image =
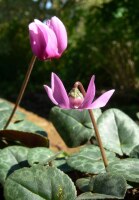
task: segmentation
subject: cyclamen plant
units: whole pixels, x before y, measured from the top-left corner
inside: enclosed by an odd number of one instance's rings
[[[51,109],[50,114],[51,121],[62,138],[68,147],[78,147],[79,151],[69,154],[60,151],[56,153],[49,148],[49,141],[46,131],[25,119],[22,113],[18,111],[15,116],[16,120],[10,123],[15,111],[21,100],[35,62],[36,58],[43,61],[61,57],[67,46],[67,33],[64,24],[55,16],[43,23],[37,20],[29,24],[29,32],[31,48],[34,55],[32,59],[16,103],[13,110],[9,103],[0,100],[0,165],[0,183],[4,190],[4,194],[5,200],[25,199],[28,200],[33,199],[38,200],[42,199],[59,200],[103,199],[124,199],[128,187],[134,194],[137,190],[133,187],[138,187],[139,183],[139,126],[129,117],[121,111],[117,109],[109,109],[103,112],[99,109],[105,106],[113,94],[115,90],[113,89],[106,92],[96,99],[95,98],[96,89],[95,86],[95,76],[92,76],[86,92],[81,82],[76,82],[68,94],[60,78],[54,73],[51,74],[51,87],[43,85],[51,101],[56,105]],[[11,115],[5,126],[8,114],[12,110]],[[76,180],[75,185],[72,179],[72,175]],[[77,194],[76,186],[79,189]]]

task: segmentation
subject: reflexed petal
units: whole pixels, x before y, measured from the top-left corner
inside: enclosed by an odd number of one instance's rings
[[[56,105],[58,105],[58,104],[54,98],[53,95],[52,89],[46,85],[44,85],[44,87],[48,95],[52,102]]]
[[[106,105],[110,98],[113,94],[115,90],[110,90],[108,91],[103,94],[92,103],[88,108],[89,109],[93,109],[103,107]]]
[[[67,47],[67,34],[66,29],[64,25],[59,18],[58,18],[54,16],[54,17],[51,18],[51,20],[49,20],[45,23],[54,31],[57,38],[58,46],[58,54],[59,52],[60,56]]]
[[[69,103],[69,98],[66,91],[64,86],[62,82],[58,76],[54,73],[52,73],[51,80],[51,87],[52,89],[53,97],[61,108],[69,109],[70,108]]]
[[[40,59],[43,59],[43,54],[45,50],[47,41],[47,34],[45,38],[43,33],[34,22],[32,23],[30,23],[29,26],[29,30],[30,42],[33,53]]]
[[[92,77],[89,84],[86,95],[85,96],[83,103],[80,108],[86,108],[92,104],[90,103],[92,103],[95,96],[95,89],[96,91],[94,81],[95,80],[95,76],[92,76]]]

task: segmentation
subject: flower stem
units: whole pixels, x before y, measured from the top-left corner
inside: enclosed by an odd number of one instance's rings
[[[105,151],[103,147],[103,146],[100,135],[98,129],[95,119],[93,113],[91,109],[87,110],[89,111],[89,114],[94,128],[97,141],[100,149],[103,161],[105,168],[106,169],[108,165],[108,162]],[[86,93],[84,88],[81,82],[76,82],[74,85],[74,87],[79,87],[79,88],[85,98]]]
[[[18,96],[14,107],[11,114],[6,123],[4,127],[4,130],[7,128],[11,121],[13,117],[15,112],[16,112],[16,110],[19,105],[21,101],[26,88],[28,82],[32,71],[34,65],[36,60],[36,56],[33,55],[33,56],[29,65],[27,72],[25,76],[25,78],[22,85]]]
[[[103,160],[105,168],[105,170],[108,165],[108,162],[105,151],[103,147],[103,146],[99,132],[97,126],[94,116],[92,110],[89,110],[89,112],[92,123],[94,127],[96,137],[98,144],[100,148],[101,153]]]

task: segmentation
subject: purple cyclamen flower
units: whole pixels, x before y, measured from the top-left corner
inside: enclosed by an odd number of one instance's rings
[[[42,23],[42,22],[36,19],[31,23],[29,25],[29,30],[30,42],[33,53],[41,60],[44,60],[54,58],[59,58],[67,47],[67,34],[66,29],[64,25],[60,20],[60,19],[55,16],[48,20],[47,19],[46,23]]]
[[[98,98],[94,101],[93,102],[95,95],[95,90],[96,92],[94,81],[95,77],[93,75],[92,77],[89,84],[85,97],[83,97],[81,93],[78,89],[79,88],[73,88],[68,95],[64,86],[62,82],[58,76],[54,73],[52,73],[51,76],[51,88],[45,84],[44,87],[49,97],[54,104],[64,109],[77,109],[81,110],[86,109],[93,109],[103,107],[105,106],[114,92],[116,90],[110,90],[104,93]]]

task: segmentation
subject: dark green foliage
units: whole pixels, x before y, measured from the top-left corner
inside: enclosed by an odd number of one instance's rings
[[[126,180],[122,176],[114,174],[108,173],[103,173],[105,174],[100,174],[95,177],[93,181],[93,192],[96,193],[102,194],[111,195],[121,198],[123,198],[125,194],[126,190]]]
[[[139,159],[133,158],[129,158],[125,159],[117,161],[114,162],[109,164],[108,169],[108,171],[114,173],[124,176],[127,181],[135,183],[139,183]]]
[[[108,109],[99,117],[98,122],[98,126],[99,130],[103,143],[104,147],[109,150],[114,152],[120,155],[127,154],[125,155],[129,155],[133,148],[139,144],[139,127],[130,117],[120,110],[118,109]]]
[[[99,173],[101,174],[91,177],[93,178],[88,179],[86,178],[78,179],[76,183],[80,190],[84,191],[85,193],[82,194],[77,197],[77,199],[123,199],[125,195],[127,186],[126,180],[120,175],[118,175],[110,173],[103,173],[105,174]]]
[[[29,199],[42,200],[44,199],[49,200],[74,200],[76,197],[76,190],[74,185],[70,178],[65,174],[56,168],[55,167],[51,167],[35,166],[37,167],[25,168],[17,171],[10,176],[8,178],[5,184],[5,191],[4,189],[5,196],[5,200],[11,200],[18,199],[25,200]],[[12,195],[11,197],[11,193],[12,191]]]
[[[63,139],[66,144],[70,147],[75,147],[85,143],[94,135],[94,129],[93,129],[89,114],[87,110],[82,111],[74,110],[64,110],[60,108],[55,106],[56,107],[53,107],[50,113],[50,116],[51,120],[59,133]],[[99,109],[93,110],[94,114],[96,121],[101,114],[101,110]]]
[[[105,172],[104,164],[102,158],[100,151],[100,150],[97,146],[91,145],[87,145],[89,146],[83,146],[85,147],[81,148],[79,152],[72,154],[71,154],[67,160],[68,165],[73,168],[77,170],[82,172],[96,174]],[[114,153],[107,151],[106,150],[106,155],[109,162],[110,163],[118,159]]]
[[[24,167],[28,166],[27,160],[28,148],[20,146],[12,146],[10,147],[4,148],[4,149],[0,151],[0,183],[3,184],[4,184],[7,177],[16,170],[17,170]]]

